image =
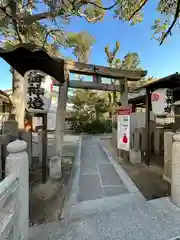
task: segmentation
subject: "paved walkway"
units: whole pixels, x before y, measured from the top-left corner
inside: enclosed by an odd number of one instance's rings
[[[180,209],[173,205],[168,198],[160,199],[151,201],[147,201],[127,184],[128,179],[123,172],[114,168],[114,162],[109,159],[102,147],[98,138],[89,137],[83,137],[82,146],[79,177],[77,181],[78,191],[76,191],[75,202],[67,207],[69,213],[63,221],[59,221],[32,228],[30,240],[90,240],[173,240],[178,239],[180,232]]]
[[[109,160],[100,143],[98,139],[94,137],[86,136],[83,137],[82,146],[80,166],[80,175],[79,180],[77,200],[78,202],[97,199],[110,196],[116,196],[124,193],[128,193],[127,189],[124,185],[120,177]]]

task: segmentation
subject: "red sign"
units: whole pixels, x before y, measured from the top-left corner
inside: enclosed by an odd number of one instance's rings
[[[151,95],[151,101],[154,101],[155,102],[159,100],[160,95],[157,93],[155,93]]]
[[[131,108],[119,108],[117,111],[118,115],[130,115],[131,113]]]

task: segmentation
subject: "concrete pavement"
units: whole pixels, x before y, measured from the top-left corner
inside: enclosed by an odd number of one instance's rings
[[[92,240],[148,240],[166,240],[177,239],[180,234],[180,209],[173,205],[168,198],[158,199],[159,200],[146,201],[133,184],[121,167],[115,164],[111,158],[101,145],[98,138],[88,136],[83,138],[80,156],[79,163],[76,163],[79,169],[75,177],[72,198],[66,206],[66,212],[64,220],[32,228],[30,240]]]
[[[119,195],[124,193],[128,193],[128,191],[120,177],[109,160],[105,152],[104,152],[100,143],[96,138],[91,137],[87,137],[83,139],[82,146],[80,164],[80,173],[77,200],[79,202],[84,201],[93,200],[109,196],[114,196]]]

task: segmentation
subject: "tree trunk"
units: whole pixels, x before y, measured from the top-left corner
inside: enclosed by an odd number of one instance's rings
[[[25,108],[24,97],[23,84],[24,78],[18,72],[13,69],[11,69],[12,73],[12,84],[13,92],[12,97],[13,109],[13,113],[17,122],[18,122],[18,127],[21,129],[25,128],[24,127]]]

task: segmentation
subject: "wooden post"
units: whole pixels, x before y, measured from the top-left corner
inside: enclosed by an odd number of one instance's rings
[[[150,91],[147,87],[146,89],[146,108],[145,123],[146,139],[146,145],[145,158],[145,162],[148,166],[150,162],[150,137],[149,139],[150,133],[150,103],[151,105],[150,98]]]
[[[48,142],[47,139],[47,114],[43,114],[42,119],[43,127],[42,132],[43,130],[42,139],[42,182],[45,183],[47,182],[48,170],[47,153]]]
[[[132,103],[132,113],[136,112],[136,103]]]

